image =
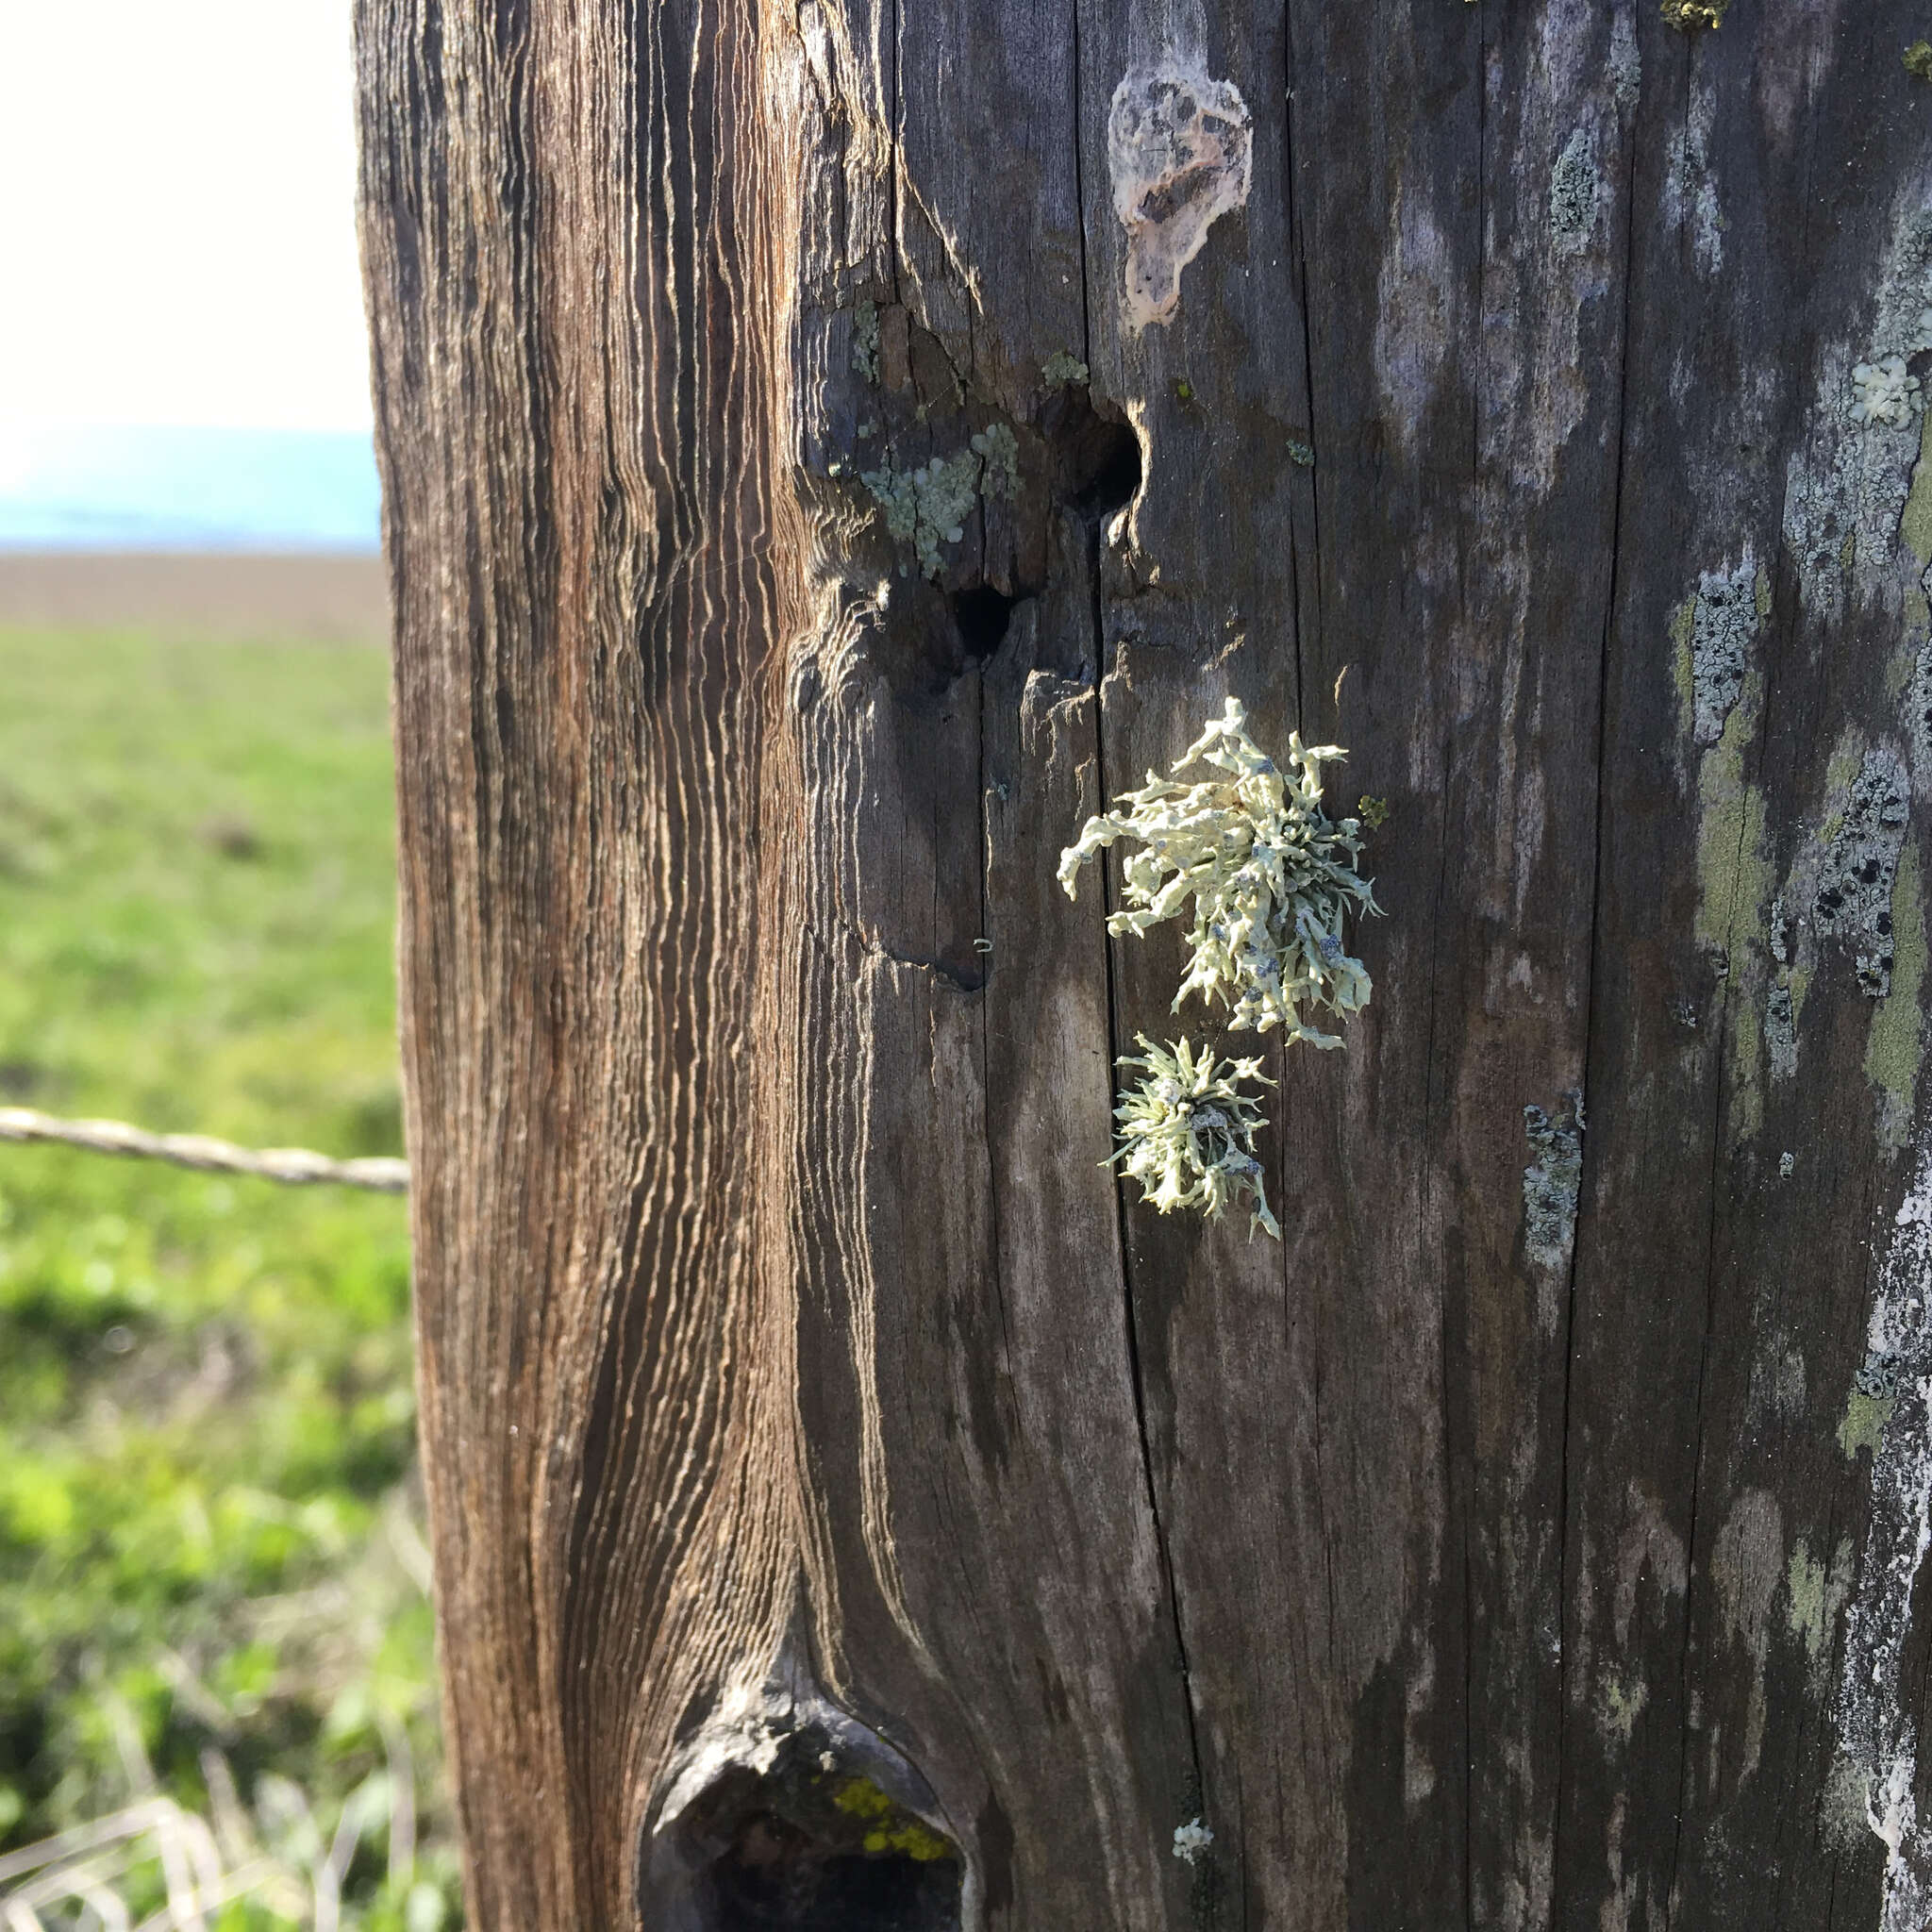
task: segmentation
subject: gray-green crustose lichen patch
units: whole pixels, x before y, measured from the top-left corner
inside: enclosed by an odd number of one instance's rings
[[[1752,643],[1769,608],[1769,579],[1756,564],[1748,546],[1735,570],[1701,573],[1691,614],[1690,634],[1694,742],[1701,748],[1716,745],[1742,686]]]
[[[1559,246],[1570,253],[1584,248],[1596,225],[1602,184],[1591,132],[1582,126],[1574,130],[1553,167],[1550,187],[1550,228]]]
[[[1208,1220],[1219,1221],[1229,1206],[1247,1201],[1251,1208],[1251,1234],[1257,1226],[1278,1240],[1279,1227],[1266,1202],[1261,1165],[1254,1151],[1255,1134],[1267,1124],[1257,1100],[1240,1091],[1240,1081],[1265,1080],[1258,1058],[1220,1062],[1209,1049],[1193,1050],[1186,1039],[1166,1049],[1142,1035],[1136,1038],[1143,1053],[1120,1058],[1120,1069],[1141,1068],[1143,1076],[1125,1091],[1116,1108],[1118,1148],[1110,1159],[1141,1184],[1142,1200],[1164,1215],[1178,1208],[1199,1208]]]
[[[1055,351],[1041,367],[1042,385],[1049,390],[1058,390],[1073,385],[1086,385],[1090,379],[1090,366],[1064,349]]]
[[[1797,1063],[1796,1016],[1790,984],[1777,984],[1771,989],[1767,996],[1764,1036],[1772,1077],[1776,1080],[1786,1080],[1795,1076]]]
[[[1866,1075],[1879,1092],[1877,1132],[1880,1147],[1891,1154],[1908,1141],[1924,1047],[1921,996],[1928,961],[1923,886],[1916,849],[1904,845],[1894,873],[1890,940],[1893,961],[1889,987],[1872,1015],[1864,1064]]]
[[[1891,750],[1879,745],[1869,750],[1821,862],[1813,922],[1819,934],[1853,948],[1858,983],[1869,998],[1883,998],[1890,989],[1894,955],[1891,905],[1895,874],[1908,819],[1910,788],[1902,761]]]
[[[1018,442],[1013,430],[1005,423],[995,423],[970,438],[969,448],[981,458],[984,466],[980,481],[982,492],[990,498],[996,496],[1008,501],[1016,500],[1019,494]]]
[[[1357,871],[1363,833],[1358,819],[1329,820],[1322,806],[1321,765],[1345,756],[1339,746],[1306,747],[1291,735],[1286,772],[1253,742],[1240,701],[1228,699],[1225,710],[1172,767],[1175,774],[1204,763],[1219,774],[1191,785],[1148,773],[1146,786],[1115,801],[1120,809],[1091,817],[1075,844],[1062,852],[1058,876],[1071,898],[1084,861],[1124,839],[1141,846],[1123,863],[1123,908],[1108,918],[1109,933],[1138,936],[1191,908],[1190,969],[1173,1003],[1175,1011],[1192,991],[1229,1008],[1234,1029],[1284,1027],[1289,1038],[1329,1049],[1342,1042],[1303,1020],[1304,1005],[1345,1017],[1363,1008],[1373,991],[1367,968],[1344,950],[1345,917],[1376,911],[1372,886]]]
[[[900,471],[890,457],[880,468],[860,474],[859,481],[883,509],[889,534],[899,541],[910,543],[923,575],[936,581],[944,572],[941,545],[959,542],[979,497],[1016,499],[1020,489],[1018,440],[1009,425],[998,422],[973,435],[967,446],[947,458],[934,458],[911,471]]]
[[[884,510],[887,529],[895,540],[911,544],[922,573],[936,580],[945,568],[941,544],[959,542],[980,490],[981,458],[969,448],[943,459],[936,458],[911,471],[899,471],[891,460],[877,470],[862,473],[859,480]]]
[[[876,307],[871,299],[861,299],[854,308],[852,366],[869,383],[877,384],[879,374],[880,329]]]
[[[1523,1172],[1525,1251],[1534,1265],[1550,1270],[1567,1269],[1572,1252],[1579,1197],[1585,1120],[1581,1091],[1564,1095],[1554,1116],[1537,1104],[1524,1107],[1525,1133],[1536,1158]]]
[[[1919,645],[1906,700],[1910,735],[1913,772],[1922,780],[1932,779],[1932,637]],[[1932,554],[1924,560],[1932,564]]]

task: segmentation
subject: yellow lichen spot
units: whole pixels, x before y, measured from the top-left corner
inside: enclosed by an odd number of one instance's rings
[[[1659,9],[1666,22],[1680,31],[1688,33],[1707,28],[1715,29],[1721,26],[1730,0],[1663,0]]]
[[[1627,1745],[1638,1719],[1647,1702],[1647,1688],[1639,1680],[1624,1681],[1612,1677],[1604,1686],[1601,1703],[1603,1729],[1620,1742]]]
[[[1815,1669],[1826,1661],[1833,1629],[1850,1593],[1854,1552],[1849,1539],[1840,1539],[1828,1569],[1822,1556],[1813,1558],[1806,1538],[1799,1538],[1790,1559],[1787,1580],[1790,1598],[1789,1627],[1803,1645]]]
[[[1771,895],[1771,877],[1764,857],[1765,805],[1760,791],[1743,781],[1744,757],[1756,730],[1762,699],[1762,678],[1755,670],[1746,676],[1719,740],[1700,758],[1697,847],[1699,895],[1695,935],[1701,945],[1728,952],[1738,930],[1757,927]]]
[[[1754,583],[1754,593],[1757,611],[1760,622],[1768,619],[1771,613],[1773,598],[1771,579],[1766,569],[1760,563]]]
[[[1849,1459],[1855,1458],[1861,1450],[1868,1451],[1875,1457],[1881,1445],[1884,1431],[1893,1412],[1894,1404],[1892,1398],[1871,1395],[1855,1389],[1851,1395],[1838,1431],[1838,1441],[1842,1455]]]
[[[1924,1031],[1921,998],[1928,962],[1921,863],[1915,847],[1907,843],[1902,852],[1894,878],[1891,904],[1893,958],[1889,991],[1873,1010],[1864,1062],[1866,1076],[1879,1091],[1878,1136],[1882,1146],[1892,1152],[1903,1146],[1909,1134],[1916,1086],[1924,1057]]]
[[[1823,1560],[1811,1557],[1807,1541],[1801,1537],[1792,1550],[1789,1565],[1787,1581],[1790,1599],[1789,1624],[1808,1654],[1817,1657],[1827,1635],[1825,1609],[1826,1569]]]
[[[857,1776],[844,1781],[833,1794],[837,1807],[852,1817],[872,1822],[861,1840],[862,1850],[873,1856],[894,1855],[907,1857],[923,1863],[956,1857],[953,1845],[868,1779]]]
[[[1693,726],[1695,705],[1694,676],[1692,648],[1696,600],[1691,596],[1674,610],[1669,621],[1669,633],[1673,646],[1673,675],[1679,699],[1682,728],[1688,736]]]
[[[893,1801],[878,1787],[868,1779],[854,1777],[845,1781],[834,1794],[834,1801],[840,1809],[852,1816],[863,1818],[879,1818],[890,1814],[895,1807]]]

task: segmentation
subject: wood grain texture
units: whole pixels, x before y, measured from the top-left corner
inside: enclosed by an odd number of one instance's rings
[[[1903,0],[1734,0],[1721,31],[1684,35],[1639,0],[1241,8],[748,0],[358,0],[364,208],[396,631],[403,982],[423,1398],[451,1739],[478,1928],[843,1926],[1922,1930],[1932,1906],[1922,1556],[1932,1486],[1932,1172],[1920,1161],[1925,791],[1932,778],[1932,475],[1909,396],[1874,423],[1851,408],[1888,355],[1932,385],[1932,90],[1906,74]],[[1229,694],[1272,742],[1294,729],[1351,747],[1331,802],[1381,796],[1373,1002],[1341,1054],[1271,1048],[1277,1244],[1140,1208],[1106,1171],[1114,1058],[1140,1030],[1173,1037],[1178,940],[1108,941],[1101,889],[1067,902],[1053,869],[1087,812],[1176,755]],[[858,1779],[920,1824],[866,1851],[846,1832]],[[1156,242],[1184,260],[1169,321],[1134,303]],[[1215,1838],[1190,1866],[1173,1834],[1198,1816]]]

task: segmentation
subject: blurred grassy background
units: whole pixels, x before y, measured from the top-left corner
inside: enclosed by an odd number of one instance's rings
[[[351,1868],[349,1925],[434,1925],[434,1893],[455,1899],[439,1782],[426,1563],[414,1489],[405,1206],[399,1199],[216,1178],[61,1150],[0,1145],[0,1850],[98,1814],[125,1799],[145,1758],[165,1792],[203,1807],[208,1752],[229,1763],[244,1798],[268,1775],[306,1791],[326,1836],[346,1796],[394,1763],[398,1727],[409,1742],[431,1856],[399,1893],[375,1845]],[[344,1156],[401,1152],[393,1035],[391,787],[384,654],[362,645],[191,641],[0,628],[0,1102]],[[254,1905],[215,1921],[225,1927],[278,1923]]]

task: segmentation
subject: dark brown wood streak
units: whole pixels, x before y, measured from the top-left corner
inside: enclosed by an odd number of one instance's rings
[[[1932,1752],[1923,1751],[1932,1451],[1932,1174],[1922,1133],[1925,794],[1932,784],[1932,457],[1887,357],[1932,387],[1932,90],[1905,70],[1905,0],[1732,0],[1721,29],[1681,32],[1643,0],[1015,6],[1008,0],[358,0],[365,237],[396,644],[403,1042],[413,1180],[421,1400],[452,1755],[477,1932],[865,1927],[1924,1931],[1932,1901]],[[1086,813],[1175,756],[1231,694],[1262,738],[1347,744],[1330,806],[1388,801],[1370,856],[1386,915],[1359,935],[1377,991],[1340,1054],[1267,1044],[1277,1243],[1141,1208],[1108,1171],[1114,1059],[1138,1034],[1224,1038],[1204,1010],[1170,1016],[1179,940],[1108,941],[1099,876],[1070,903],[1053,874]],[[1191,126],[1190,167],[1131,131],[1150,112]]]

